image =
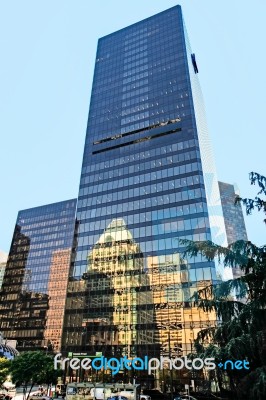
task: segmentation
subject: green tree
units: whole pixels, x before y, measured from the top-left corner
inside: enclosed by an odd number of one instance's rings
[[[6,379],[10,372],[10,366],[11,362],[7,359],[3,357],[0,357],[0,386],[4,383]]]
[[[221,362],[223,365],[226,360],[248,360],[250,369],[236,370],[225,370],[217,367],[216,375],[221,391],[228,381],[234,399],[262,400],[266,398],[266,245],[258,247],[250,242],[240,241],[230,244],[227,248],[219,246],[209,241],[199,242],[182,241],[187,247],[184,255],[194,256],[201,254],[209,261],[216,259],[225,266],[240,268],[243,272],[243,276],[223,282],[213,284],[199,291],[193,296],[197,305],[205,311],[215,311],[220,322],[216,327],[205,329],[199,332],[195,345],[197,356],[204,357],[214,357],[217,364]],[[245,205],[248,215],[255,209],[266,213],[266,202],[259,195],[266,195],[266,178],[256,173],[250,173],[251,184],[259,183],[260,190],[255,199],[247,199],[237,198],[235,202],[241,202]]]
[[[30,351],[28,352],[24,352],[19,355],[13,359],[11,364],[10,371],[14,382],[21,382],[24,386],[24,398],[27,391],[27,387],[31,386],[30,389],[27,397],[28,398],[32,389],[33,385],[37,384],[48,383],[56,383],[59,371],[54,371],[54,362],[52,357],[40,351]]]
[[[256,197],[253,199],[248,198],[244,198],[244,199],[239,196],[236,197],[236,203],[242,202],[246,209],[246,212],[248,215],[251,214],[254,209],[264,212],[265,215],[266,213],[266,200],[261,198],[260,194],[266,195],[266,177],[259,174],[255,172],[251,172],[249,177],[250,179],[251,185],[255,185],[256,183],[260,187],[260,191],[258,192]],[[266,219],[264,219],[265,224],[266,223]]]

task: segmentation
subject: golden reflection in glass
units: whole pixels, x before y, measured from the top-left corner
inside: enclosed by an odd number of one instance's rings
[[[100,237],[88,257],[87,287],[88,291],[88,319],[84,319],[82,326],[86,326],[89,333],[87,340],[90,345],[106,345],[110,344],[121,347],[121,354],[125,354],[129,357],[136,353],[136,346],[154,342],[154,331],[150,328],[154,322],[154,313],[148,306],[152,304],[153,300],[149,282],[149,278],[144,268],[143,254],[139,246],[134,240],[123,219],[114,219]],[[110,326],[108,338],[104,335],[100,336],[100,325],[106,325]],[[98,325],[98,333],[93,331],[93,324],[96,331],[96,320]]]
[[[61,341],[63,329],[63,325],[65,305],[67,290],[67,286],[71,253],[71,249],[67,249],[63,250],[57,250],[53,252],[50,269],[50,273],[48,285],[49,307],[46,315],[47,321],[44,336],[46,347],[51,345],[54,352],[59,352],[61,347]]]
[[[197,282],[197,287],[191,283],[189,275],[189,265],[186,260],[182,259],[179,253],[168,255],[148,257],[148,268],[154,305],[156,322],[158,329],[158,340],[161,344],[161,354],[167,356],[179,356],[191,352],[191,341],[194,342],[199,331],[206,327],[215,325],[217,320],[215,313],[207,313],[197,307],[192,299],[194,292],[211,284],[210,280],[201,281]]]
[[[93,352],[110,350],[110,352],[129,356],[142,355],[153,345],[153,354],[169,356],[178,356],[191,352],[191,344],[201,329],[215,325],[217,320],[215,313],[207,313],[197,307],[193,301],[192,297],[195,291],[207,286],[211,283],[210,279],[191,283],[190,264],[177,253],[155,256],[148,256],[146,258],[121,217],[112,221],[101,235],[88,256],[88,271],[84,276],[86,283],[85,313],[82,322],[84,340],[82,344],[90,347]]]

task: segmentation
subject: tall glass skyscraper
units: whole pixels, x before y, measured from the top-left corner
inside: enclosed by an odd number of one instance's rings
[[[179,239],[212,240],[219,244],[226,244],[226,236],[216,175],[207,133],[202,99],[197,77],[198,68],[195,56],[192,52],[186,34],[180,6],[177,6],[99,39],[96,60],[77,208],[78,230],[75,262],[71,266],[66,306],[63,351],[85,351],[91,355],[101,352],[107,356],[178,355],[190,352],[197,333],[202,328],[216,324],[216,315],[197,310],[191,298],[194,292],[223,277],[226,272],[200,256],[185,259],[181,256],[184,248]]]

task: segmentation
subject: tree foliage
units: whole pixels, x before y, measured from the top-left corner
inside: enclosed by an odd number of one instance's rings
[[[58,375],[57,371],[54,370],[54,363],[52,357],[40,351],[31,351],[27,352],[24,352],[19,355],[13,359],[11,365],[10,369],[12,376],[13,382],[19,382],[23,384],[26,392],[28,386],[30,385],[30,389],[29,394],[34,384],[51,383],[55,383]]]
[[[217,367],[216,376],[221,390],[229,380],[231,391],[235,399],[262,400],[266,398],[266,245],[258,247],[249,241],[238,241],[226,247],[219,246],[209,241],[198,242],[182,241],[186,246],[185,256],[196,256],[200,253],[210,261],[216,259],[226,267],[240,268],[242,275],[237,278],[226,281],[218,281],[198,291],[193,297],[196,304],[205,311],[216,311],[218,326],[205,329],[199,332],[195,345],[197,356],[204,357],[214,357],[217,364],[229,360],[249,360],[250,370],[223,370]],[[266,178],[252,171],[250,178],[252,184],[258,183],[260,190],[254,200],[237,197],[236,201],[245,205],[248,215],[255,209],[266,213],[266,202],[260,196],[266,194]]]
[[[7,359],[3,357],[0,357],[0,386],[4,383],[6,379],[10,372],[10,361]]]
[[[266,194],[266,177],[259,174],[255,172],[251,172],[249,177],[252,185],[258,184],[259,188],[260,186],[260,190],[257,194],[257,196],[253,199],[248,198],[244,198],[244,199],[239,196],[236,197],[236,203],[242,202],[246,209],[246,214],[251,214],[254,209],[256,209],[259,211],[263,211],[266,215],[266,200],[261,198],[260,194]],[[265,224],[266,223],[266,219],[264,219]]]

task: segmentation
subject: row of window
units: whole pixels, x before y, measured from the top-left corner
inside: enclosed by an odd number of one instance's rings
[[[112,97],[108,97],[107,95],[100,95],[94,96],[93,100],[90,106],[90,115],[94,115],[95,113],[99,113],[102,108],[106,113],[109,110],[114,110],[117,106],[117,110],[121,109],[121,97],[118,92],[117,99],[114,98],[114,92]],[[135,98],[125,100],[127,101],[122,101],[122,109],[133,105],[137,103],[141,103],[142,101],[146,101],[144,97],[149,95],[147,95],[138,98],[138,102]],[[163,99],[163,103],[157,92],[157,98],[154,97],[152,86],[150,95],[151,99],[151,102],[160,102],[160,104],[165,104],[171,103],[170,99],[172,95],[168,93],[168,98]],[[179,83],[177,83],[178,91],[175,93],[179,93],[179,91],[186,90],[187,92],[187,80],[185,77],[183,78],[180,77]]]
[[[173,43],[175,43],[175,48],[180,48],[183,42],[182,37],[178,33],[175,26],[173,30],[168,29],[167,31],[155,32],[161,34],[157,35],[154,35],[151,41],[146,38],[141,39],[143,40],[137,40],[130,45],[123,41],[118,39],[113,41],[112,45],[106,45],[106,47],[98,48],[96,62],[98,62],[102,59],[106,59],[110,53],[110,49],[112,49],[111,52],[112,56],[113,56],[119,60],[123,59],[126,54],[130,53],[135,54],[139,48],[143,48],[141,51],[145,50],[146,45],[150,51],[156,52],[163,52],[166,48],[169,52],[173,47]]]
[[[168,35],[166,41],[164,35],[157,40],[155,37],[154,39],[148,43],[147,39],[142,41],[142,43],[138,42],[138,45],[125,46],[123,50],[119,45],[114,45],[112,49],[114,55],[122,57],[133,56],[148,49],[149,49],[149,53],[156,50],[158,55],[164,54],[168,54],[173,48],[173,40],[169,40]],[[178,35],[172,33],[171,39],[175,38],[174,39],[175,46],[180,46],[182,43],[182,38],[179,38]],[[157,46],[157,42],[163,42],[164,45],[160,47]],[[99,56],[104,57],[103,52]]]
[[[182,232],[182,234],[186,231],[196,230],[201,229],[209,229],[209,223],[207,217],[201,217],[199,218],[191,218],[183,220],[177,220],[167,221],[156,223],[148,224],[143,227],[134,228],[130,228],[130,231],[134,239],[149,237],[153,236],[164,235],[161,240],[162,240],[171,234],[178,234]],[[81,224],[79,232],[81,233],[88,232],[92,232],[97,235],[97,223],[89,223]],[[86,237],[82,236],[80,239],[79,245],[85,246],[90,243]],[[115,241],[121,236],[121,232],[117,231],[112,234],[113,241]],[[99,235],[104,231],[98,230]]]
[[[171,105],[168,97],[166,102],[165,100],[160,97],[162,96],[169,95],[174,93],[179,92],[179,85],[177,84],[170,84],[168,86],[166,82],[164,85],[152,85],[150,84],[139,89],[132,89],[126,93],[120,94],[119,90],[117,90],[117,94],[122,100],[123,101],[148,92],[148,94],[150,102],[155,101],[153,102],[158,102],[160,101],[161,106],[166,106],[167,104]],[[114,91],[109,91],[108,95],[106,95],[106,99],[108,99],[108,96],[113,98],[114,94]],[[176,103],[178,100],[178,96],[174,95],[172,100]],[[98,95],[98,99],[100,96],[102,95]],[[178,103],[176,104],[180,104],[182,103]]]
[[[128,84],[136,84],[145,77],[149,77],[150,87],[154,88],[164,86],[167,84],[173,84],[177,83],[176,76],[176,69],[171,71],[171,64],[163,67],[156,67],[149,71],[144,72],[132,75],[129,77],[123,79],[123,85]],[[122,87],[121,83],[121,79],[113,80],[110,78],[105,80],[105,85],[101,82],[93,86],[93,90],[92,92],[94,95],[110,91],[114,91],[117,87],[118,94]],[[158,79],[158,76],[163,77],[161,75],[165,73],[168,70],[167,76],[163,79]],[[179,64],[175,62],[174,64],[176,68]]]
[[[150,115],[157,115],[161,113],[165,114],[164,116],[168,121],[175,119],[175,115],[179,112],[178,109],[186,106],[190,103],[186,103],[186,99],[184,102],[183,94],[180,95],[180,100],[174,99],[173,101],[163,103],[159,100],[154,102],[145,102],[134,104],[129,108],[126,109],[119,112],[115,109],[111,110],[105,110],[97,115],[98,114],[91,115],[91,120],[89,124],[89,131],[93,137],[103,134],[99,132],[93,135],[93,131],[95,131],[95,126],[105,121],[116,120],[117,125],[120,123],[117,120],[121,118],[131,114],[138,113],[141,111],[149,110]],[[185,97],[188,98],[188,94],[184,94]]]
[[[141,38],[146,37],[146,35],[148,31],[148,26],[146,26],[143,28],[129,27],[125,29],[126,34],[125,37],[126,38],[125,43],[128,44],[140,39]],[[141,23],[140,24],[141,26]]]
[[[184,60],[182,56],[184,50],[182,45],[176,45],[175,48],[175,52],[161,52],[160,59],[158,54],[158,49],[155,48],[153,52],[150,49],[149,55],[139,59],[135,61],[129,61],[126,63],[121,57],[121,63],[118,62],[118,59],[115,60],[109,59],[104,62],[101,59],[102,63],[97,63],[95,70],[97,80],[102,76],[108,77],[114,74],[120,75],[123,73],[127,72],[131,75],[136,73],[135,69],[144,64],[151,69],[159,65],[167,65],[167,63],[174,61],[180,65],[184,64]]]
[[[96,73],[93,83],[93,90],[96,86],[97,88],[99,84],[108,85],[112,79],[112,78],[116,77],[117,80],[118,78],[116,74],[111,74],[110,77],[107,75],[101,78],[102,77],[97,77],[97,75]],[[126,71],[122,73],[122,78],[126,78],[133,75],[133,76],[137,76],[139,73],[149,70],[147,69],[149,68],[147,64],[140,66],[131,71]],[[121,86],[121,77],[119,77],[118,83],[119,81],[119,86]]]
[[[51,231],[48,227],[45,233],[43,230],[34,230],[34,232],[30,235],[30,242],[31,246],[34,243],[40,244],[48,240],[60,239],[64,239],[66,240],[63,242],[67,243],[69,241],[65,239],[69,239],[73,238],[72,237],[73,231],[71,230],[66,231],[66,229],[60,229],[60,227],[57,228],[59,229],[53,229]],[[58,232],[55,234],[49,234],[49,232],[56,232],[54,231]]]
[[[148,71],[147,71],[132,76],[128,78],[124,78],[121,86],[121,79],[114,81],[113,82],[110,78],[105,84],[102,84],[102,82],[98,84],[93,86],[93,88],[92,93],[95,95],[106,92],[110,90],[112,90],[116,88],[120,88],[124,86],[125,85],[132,84],[134,81],[136,85],[139,81],[140,81],[149,76],[149,75]]]
[[[145,111],[147,112],[143,112],[129,116],[125,118],[122,118],[120,124],[122,125],[120,126],[127,124],[137,121],[141,120],[142,119],[149,118],[149,111]],[[145,123],[142,124],[144,125],[143,127],[144,129],[145,125]],[[142,126],[138,127],[141,128],[142,128]],[[147,126],[149,126],[149,122],[148,124]],[[141,126],[141,123],[140,124]]]
[[[157,194],[157,200],[158,204],[164,204],[161,196],[164,194],[168,195],[167,204],[171,203],[175,203],[181,201],[182,195],[181,196],[182,190],[178,192],[174,189],[179,189],[184,188],[183,190],[193,189],[193,185],[199,187],[199,183],[203,183],[203,178],[196,175],[194,176],[190,176],[184,179],[176,179],[176,183],[171,180],[157,183],[152,185],[139,187],[132,189],[127,189],[123,191],[118,191],[101,195],[80,198],[79,203],[79,209],[86,207],[105,205],[109,205],[109,203],[117,202],[128,201],[128,199],[142,200],[143,195],[144,196]]]
[[[159,255],[170,255],[174,252],[181,252],[185,250],[186,246],[180,244],[177,238],[170,238],[158,240],[153,240],[139,239],[139,245],[142,253],[147,254],[152,257]],[[88,248],[84,250],[78,250],[77,255],[74,276],[82,276],[88,269],[88,257],[98,240],[99,236],[95,235],[87,238],[88,245],[82,245]],[[194,241],[201,241],[210,240],[210,233],[195,233],[194,234],[190,234],[179,236],[178,239],[182,239]],[[192,268],[198,269],[199,264],[198,261],[191,260],[189,262]],[[82,265],[78,264],[83,261]],[[89,247],[92,250],[88,250]],[[211,263],[207,263],[208,266]]]
[[[72,213],[72,218],[67,218],[53,219],[46,221],[41,222],[42,220],[41,218],[37,220],[41,221],[40,222],[32,223],[28,220],[18,220],[18,225],[19,223],[21,224],[22,232],[28,235],[29,230],[33,233],[36,229],[36,232],[46,233],[67,230],[66,227],[68,224],[68,230],[72,228],[71,227],[73,222],[74,213]],[[45,228],[40,228],[43,227]]]
[[[131,108],[139,106],[140,108],[146,107],[150,112],[150,116],[156,115],[160,115],[160,120],[163,116],[166,122],[171,119],[177,118],[177,114],[184,111],[190,112],[190,104],[187,99],[181,98],[180,99],[174,94],[175,89],[171,88],[171,89],[160,90],[155,96],[147,94],[136,95],[133,93],[129,103],[127,101],[127,108]],[[97,116],[95,113],[88,125],[91,135],[96,136],[100,131],[106,130],[109,134],[114,132],[108,132],[107,127],[108,123],[110,125],[109,121],[111,121],[114,129],[115,127],[119,133],[120,121],[123,111],[118,111],[115,105],[110,108],[115,108],[115,112],[113,114],[108,108]],[[148,100],[151,103],[159,103],[158,105],[144,106]],[[171,116],[169,113],[175,113]]]
[[[157,197],[147,197],[142,200],[138,200],[116,204],[112,206],[105,206],[96,208],[92,208],[91,210],[79,212],[78,218],[82,220],[85,219],[98,217],[102,217],[110,215],[114,216],[128,213],[134,210],[141,210],[143,209],[161,206],[165,206],[166,204],[170,204],[170,198],[168,194]],[[193,200],[205,197],[205,193],[203,189],[198,188],[196,189],[192,189],[180,192],[177,197],[178,201],[184,201]]]
[[[46,267],[49,267],[51,263],[51,259],[47,259],[43,258],[39,257],[41,258],[34,258],[28,259],[25,261],[14,260],[14,261],[8,263],[8,268],[6,271],[6,276],[24,275],[25,273],[25,269],[31,270],[33,269],[36,271],[42,272],[48,268]],[[63,259],[60,265],[62,266],[67,260],[68,259]],[[61,268],[59,271],[59,275],[62,273]],[[69,250],[68,257],[70,253],[70,248]]]
[[[188,163],[166,169],[149,172],[145,174],[139,174],[132,176],[128,176],[115,180],[103,183],[99,183],[98,185],[91,185],[88,187],[88,191],[82,194],[89,194],[110,191],[121,188],[125,187],[131,189],[130,186],[139,185],[144,183],[148,183],[153,184],[155,180],[162,180],[162,178],[166,178],[175,177],[184,174],[188,173],[191,175],[192,172],[201,171],[200,164],[196,162],[192,163]],[[181,187],[181,177],[172,181],[172,187],[172,189]],[[88,183],[89,177],[85,177],[80,185],[87,185]],[[158,182],[159,185],[162,182]],[[169,189],[171,188],[171,186],[167,188]]]
[[[133,90],[129,92],[125,93],[121,96],[122,101],[123,100],[133,97],[143,95],[143,94],[148,92],[149,91],[149,87],[147,86],[139,89],[137,89],[133,91]]]
[[[14,253],[10,253],[9,256],[9,260],[12,261],[19,260],[23,261],[21,260],[26,260],[28,255],[28,254],[27,250],[25,253],[18,253],[20,254]]]
[[[17,222],[20,226],[21,225],[27,229],[26,227],[28,226],[37,227],[51,225],[55,225],[62,224],[71,220],[71,218],[74,214],[74,210],[71,210],[71,212],[62,217],[57,214],[40,215],[33,218],[30,218],[22,212],[19,212]],[[67,218],[68,214],[70,216]]]
[[[23,284],[24,290],[28,289],[28,287],[34,283],[32,282],[37,282],[37,281],[42,283],[44,288],[46,288],[49,277],[49,270],[45,275],[45,271],[43,270],[37,269],[33,269],[31,270],[30,271],[30,277],[25,274]],[[20,277],[16,278],[14,275],[13,280],[10,281],[9,285],[11,284],[12,286],[18,283],[22,283]],[[48,269],[49,265],[46,267],[46,271]]]
[[[131,77],[125,78],[123,79],[122,84],[124,85],[141,80],[142,79],[149,76],[149,74],[147,70],[146,72],[144,72],[130,76]],[[121,83],[120,84],[121,86]]]
[[[149,81],[148,78],[143,79],[139,80],[138,80],[132,83],[127,84],[123,84],[122,88],[122,92],[124,92],[131,91],[142,86],[147,85],[148,85]]]
[[[173,47],[171,42],[169,45],[165,44],[164,43],[163,48],[159,49],[155,46],[150,48],[149,51],[138,52],[131,56],[126,53],[117,52],[113,52],[110,57],[110,53],[103,57],[97,58],[96,63],[97,77],[98,79],[98,74],[102,74],[102,70],[107,68],[107,64],[111,70],[117,70],[118,73],[122,73],[122,65],[124,65],[126,70],[132,67],[133,63],[140,59],[140,62],[136,66],[140,65],[142,60],[149,60],[149,66],[155,66],[151,63],[160,59],[162,59],[164,63],[168,60],[179,60],[183,59],[184,63],[184,55],[182,51],[182,45],[177,43],[176,42],[174,57],[173,56]],[[110,75],[110,71],[106,75],[106,76]],[[98,81],[95,82],[98,83]]]
[[[29,249],[30,251],[38,249],[53,247],[52,248],[60,247],[65,245],[65,240],[54,240],[57,238],[53,237],[45,237],[45,240],[41,240],[40,242],[36,244],[32,244],[32,241],[29,248],[29,246],[21,246],[17,247],[17,252],[25,251]],[[49,235],[52,236],[54,235]],[[53,241],[48,241],[51,240]]]
[[[146,79],[132,83],[123,88],[118,86],[116,87],[110,87],[107,85],[104,91],[102,90],[95,90],[92,95],[92,100],[91,111],[99,108],[106,105],[108,106],[108,108],[116,102],[122,99],[124,101],[129,98],[144,93],[149,92],[150,96],[154,101],[160,99],[161,94],[166,94],[165,90],[167,89],[167,94],[173,93],[179,91],[181,86],[182,82],[186,80],[186,76],[187,75],[183,74],[179,77],[181,82],[177,84],[169,83],[169,77],[162,79],[161,74],[157,74],[157,76],[153,76],[153,80],[151,81]],[[144,84],[148,86],[145,92],[136,90],[136,88]],[[130,92],[133,92],[130,97],[129,94]],[[123,92],[122,97],[121,95],[121,91]],[[173,81],[170,79],[171,83]],[[162,88],[164,89],[162,93]],[[97,101],[99,104],[98,106]]]
[[[158,121],[162,122],[166,122],[172,119],[178,118],[178,109],[181,108],[183,113],[184,112],[183,108],[189,109],[190,105],[189,101],[185,101],[183,100],[179,104],[171,105],[171,110],[168,109],[167,105],[164,105],[159,108],[155,108],[151,110],[135,114],[132,114],[126,117],[127,118],[122,118],[120,123],[122,127],[122,125],[126,125],[136,121],[138,121],[145,118],[149,118],[150,123],[146,126],[153,125],[154,122],[155,124],[156,119],[152,118],[152,117],[161,115],[160,116],[158,120]],[[109,119],[109,117],[103,117],[98,120],[98,124],[102,122],[110,120]],[[170,113],[173,109],[175,111],[174,113]],[[162,115],[164,115],[163,119]]]
[[[123,217],[127,226],[137,226],[139,223],[143,227],[150,225],[149,222],[154,221],[159,221],[170,222],[174,219],[182,217],[183,219],[187,219],[187,217],[194,214],[198,214],[201,216],[207,216],[207,207],[205,203],[199,202],[193,202],[195,203],[187,204],[182,206],[178,206],[166,208],[159,210],[152,211],[148,211],[145,213],[128,214]],[[96,218],[90,222],[82,223],[79,229],[80,235],[84,232],[91,232],[98,231],[99,233],[103,232],[111,221],[111,219]]]
[[[79,207],[89,207],[92,205],[103,204],[120,200],[124,200],[130,198],[136,198],[147,195],[153,193],[158,193],[164,191],[166,192],[171,191],[169,194],[171,203],[176,200],[174,196],[176,194],[172,192],[174,188],[186,188],[196,185],[203,184],[203,177],[198,175],[191,175],[187,177],[181,178],[176,178],[176,184],[172,181],[165,181],[165,178],[167,178],[167,169],[159,171],[162,175],[164,182],[153,183],[152,185],[142,185],[135,188],[104,194],[100,196],[88,196],[86,188],[80,194]],[[87,198],[83,199],[84,194]],[[173,201],[171,199],[173,197]]]
[[[41,221],[49,219],[53,220],[54,218],[58,218],[73,214],[73,208],[71,208],[67,210],[63,210],[60,212],[54,209],[53,211],[49,210],[49,212],[27,211],[20,211],[19,213],[19,217],[23,218],[25,222],[26,221],[34,222],[37,221]]]
[[[117,109],[115,113],[107,112],[102,112],[101,115],[95,116],[97,115],[92,116],[91,120],[89,124],[89,129],[95,137],[94,131],[99,129],[103,130],[108,121],[113,121],[114,126],[119,132],[120,125],[128,124],[132,122],[137,121],[144,118],[150,118],[150,122],[155,118],[152,117],[158,116],[161,122],[166,122],[172,119],[175,119],[179,113],[185,111],[186,108],[189,112],[189,105],[190,103],[183,99],[179,100],[175,98],[172,102],[166,102],[156,106],[151,106],[147,103],[143,103],[139,104],[127,109],[127,111],[117,112]],[[139,112],[145,110],[149,110],[144,113]],[[149,125],[153,125],[152,121],[150,123]],[[126,118],[122,118],[123,116],[127,116]]]
[[[167,109],[173,109],[177,108],[175,103],[174,106],[172,102],[162,102],[162,98],[161,100],[160,98],[155,101],[151,101],[147,103],[141,104],[136,105],[132,107],[124,109],[122,107],[122,109],[121,113],[115,115],[118,116],[124,116],[138,112],[142,110],[148,109],[152,112],[155,112],[160,110],[161,108],[159,107],[167,107]],[[182,91],[178,89],[178,96],[176,96],[176,99],[180,99],[179,98],[183,101],[184,98],[188,97],[188,93]],[[105,114],[109,114],[109,110],[106,110]],[[93,117],[91,118],[96,117],[97,113],[95,116],[91,116]],[[98,117],[101,115],[102,114],[98,114]]]
[[[146,65],[148,64],[148,60],[147,56],[143,58],[142,58],[137,61],[133,61],[125,63],[124,62],[123,70],[124,72],[128,70],[134,70],[135,72],[135,68],[136,68],[141,65],[146,64]],[[113,73],[114,71],[110,65],[111,69],[111,71],[108,71]],[[107,67],[106,69],[108,69]]]
[[[123,61],[124,65],[130,63],[134,62],[140,59],[143,59],[148,56],[148,51],[144,50],[144,51],[136,53],[135,51],[132,55],[128,54],[131,52],[125,52],[123,56]],[[147,50],[147,45],[146,48]],[[126,68],[127,70],[127,67]]]
[[[148,102],[146,103],[138,104],[124,110],[122,108],[121,115],[121,116],[125,116],[129,114],[136,113],[140,111],[142,111],[146,109],[149,109],[153,107],[154,106],[149,103]],[[158,103],[157,105],[159,105]]]
[[[138,52],[140,50],[138,49],[144,50],[148,47],[146,45],[148,40],[146,37],[145,39],[139,40],[137,42],[129,44],[125,43],[124,51],[127,52],[132,52],[132,55],[134,51]]]
[[[211,236],[209,232],[200,232],[188,233],[188,230],[186,234],[175,234],[174,238],[170,233],[167,237],[162,237],[158,236],[157,238],[138,236],[138,244],[140,247],[140,252],[144,254],[146,253],[153,257],[156,256],[166,254],[170,254],[173,252],[179,252],[181,253],[185,250],[186,246],[181,244],[180,240],[201,241],[207,240],[211,240]],[[86,257],[90,256],[91,252],[97,244],[97,242],[101,233],[95,235],[80,237],[78,252],[83,255],[76,259],[76,261],[84,261],[86,267],[88,261],[87,261]],[[198,261],[195,256],[191,263],[196,263],[197,265],[199,261]],[[86,272],[85,270],[82,272]]]
[[[95,171],[98,171],[106,169],[113,169],[113,167],[126,164],[130,164],[130,163],[134,164],[140,160],[144,160],[152,158],[160,158],[163,156],[169,155],[173,152],[187,150],[187,149],[195,147],[196,143],[194,139],[184,141],[180,141],[177,143],[170,144],[168,145],[146,150],[147,151],[134,152],[131,154],[121,156],[99,162],[95,162],[91,163],[91,158],[89,158],[90,164],[83,168],[83,173],[89,174]],[[187,134],[192,133],[189,131],[187,131]],[[151,164],[152,162],[155,160],[151,160]]]
[[[166,109],[161,115],[159,111],[151,112],[149,118],[144,120],[140,120],[139,118],[131,117],[126,118],[128,119],[123,119],[123,124],[119,121],[118,116],[115,120],[114,116],[103,117],[99,119],[94,122],[90,123],[89,128],[94,138],[97,137],[97,133],[101,132],[105,132],[117,134],[117,132],[122,134],[131,132],[135,130],[147,128],[161,123],[166,123],[170,120],[179,118],[183,118],[191,114],[190,107],[184,107],[183,102],[180,106],[176,104],[175,109],[168,110]],[[129,121],[135,120],[135,118],[138,122],[133,123]],[[125,125],[120,128],[119,126],[124,124]]]
[[[135,57],[139,58],[144,55],[147,55],[147,51],[146,51],[148,48],[147,44],[143,44],[143,45],[136,47],[127,48],[123,49],[123,52],[119,51],[117,47],[113,48],[111,54],[108,51],[107,53],[103,52],[102,51],[97,53],[96,63],[110,58],[114,60],[114,63],[118,63],[116,62],[123,59],[126,60],[130,58]],[[147,41],[144,42],[147,43]]]

